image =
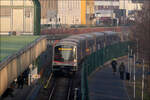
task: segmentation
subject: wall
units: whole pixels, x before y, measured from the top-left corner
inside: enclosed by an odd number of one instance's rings
[[[120,3],[120,7],[118,8],[122,9],[126,9],[126,16],[128,16],[128,11],[131,10],[141,10],[142,6],[142,3],[133,3],[132,0],[120,0],[119,3]]]
[[[39,1],[41,5],[41,24],[55,24],[56,22],[56,17],[58,6],[57,5],[57,1],[59,0],[39,0]],[[51,22],[50,20],[51,18]]]
[[[13,81],[15,79],[28,68],[30,64],[32,64],[35,60],[36,62],[36,60],[40,54],[46,50],[47,46],[47,40],[45,36],[43,37],[42,37],[36,40],[32,43],[19,51],[13,55],[8,58],[4,60],[0,64],[0,96],[2,95],[4,91],[8,88]]]
[[[87,0],[86,14],[86,20],[88,25],[92,25],[94,23],[93,20],[94,16],[93,16],[95,11],[94,8],[95,7],[94,4],[94,0]]]
[[[68,25],[75,24],[81,24],[81,1],[79,0],[59,0],[58,3],[58,17],[57,15],[58,20],[58,24],[70,24]]]
[[[86,24],[86,0],[81,0],[81,24],[84,24],[82,25]]]
[[[19,0],[15,1],[17,0],[12,1],[8,0],[1,0],[0,3],[0,7],[1,5],[0,10],[1,10],[0,15],[0,34],[7,33],[7,35],[9,31],[15,31],[19,33],[28,33],[32,34],[33,33],[33,29],[34,23],[33,25],[34,19],[33,21],[34,17],[34,6],[32,1],[30,0],[25,0],[27,1],[21,0]]]

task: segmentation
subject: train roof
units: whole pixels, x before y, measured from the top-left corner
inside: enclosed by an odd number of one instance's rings
[[[70,37],[67,38],[60,40],[63,41],[67,41],[79,43],[81,41]]]
[[[61,41],[57,43],[56,44],[55,46],[64,44],[67,45],[65,44],[69,45],[67,44],[71,45],[69,44],[74,45],[78,45],[78,43],[69,41]]]
[[[92,34],[99,35],[103,36],[105,34],[102,32],[92,32]]]
[[[83,34],[74,35],[70,36],[63,40],[68,40],[69,41],[70,40],[71,42],[71,39],[74,39],[74,41],[78,41],[76,40],[80,41],[82,40],[82,41],[87,39],[90,40],[94,38],[95,37],[99,38],[100,37],[104,35],[104,33],[102,32],[93,32],[89,33]]]
[[[79,37],[84,37],[86,39],[90,40],[94,38],[93,35],[89,34],[80,34]]]
[[[94,32],[90,33],[87,33],[93,36],[94,37],[98,38],[104,36],[104,33],[100,32]]]
[[[80,40],[85,40],[86,38],[87,37],[82,37],[79,35],[76,35],[69,37],[72,38]]]
[[[118,32],[109,31],[105,31],[103,32],[109,35],[116,35],[117,33]]]

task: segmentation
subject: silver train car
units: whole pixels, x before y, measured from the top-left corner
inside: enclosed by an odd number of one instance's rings
[[[96,32],[84,34],[74,35],[68,37],[61,40],[57,43],[55,45],[53,48],[53,53],[52,70],[53,72],[60,71],[74,72],[78,71],[80,63],[84,60],[85,57],[100,49],[106,47],[104,46],[112,45],[112,44],[120,42],[120,38],[116,32],[107,31],[105,32]]]

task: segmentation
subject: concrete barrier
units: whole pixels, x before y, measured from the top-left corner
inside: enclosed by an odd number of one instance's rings
[[[4,60],[0,63],[0,97],[4,92],[10,85],[13,81],[15,79],[28,68],[29,65],[34,62],[39,55],[46,50],[47,46],[47,37],[45,36],[41,36],[41,37],[37,39],[29,45],[25,47],[16,53]]]

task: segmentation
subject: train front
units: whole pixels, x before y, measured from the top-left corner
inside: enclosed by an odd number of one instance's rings
[[[78,67],[77,69],[77,50],[76,46],[72,45],[66,45],[62,44],[64,45],[56,45],[54,48],[53,56],[52,69],[53,72],[60,71],[74,72],[77,71]]]

